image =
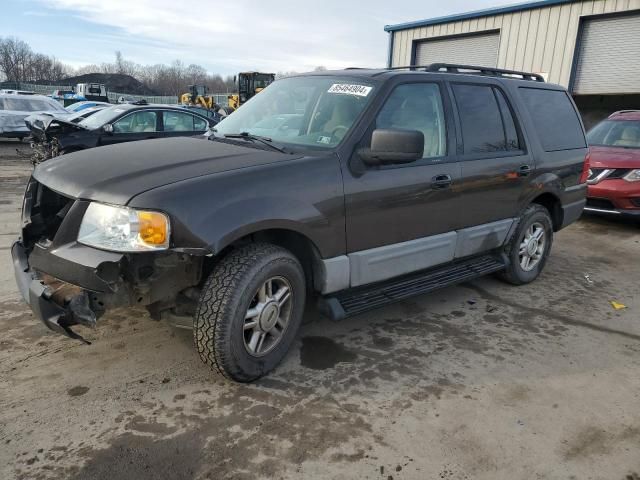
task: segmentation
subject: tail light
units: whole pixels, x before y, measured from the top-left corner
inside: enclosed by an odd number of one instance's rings
[[[590,153],[587,153],[584,160],[583,168],[579,181],[580,184],[586,183],[590,175]]]

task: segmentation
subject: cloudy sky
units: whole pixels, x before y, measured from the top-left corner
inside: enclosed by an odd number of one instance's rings
[[[185,64],[199,63],[211,72],[229,74],[248,69],[267,71],[305,71],[321,65],[330,68],[341,68],[349,66],[381,66],[385,64],[388,38],[383,25],[435,17],[513,3],[513,0],[377,0],[359,1],[337,0],[244,0],[205,0],[187,1],[165,0],[1,0],[0,36],[15,36],[28,42],[35,51],[46,53],[74,66],[113,61],[115,51],[120,49],[126,59],[141,63],[167,63],[180,58]]]

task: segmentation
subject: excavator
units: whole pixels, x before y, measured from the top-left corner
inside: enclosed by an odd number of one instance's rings
[[[218,112],[223,116],[231,113],[256,94],[265,88],[275,80],[275,74],[271,73],[253,72],[242,72],[233,78],[238,87],[238,93],[228,94],[228,106],[221,106],[216,104],[213,96],[208,94],[208,90],[206,86],[202,85],[189,85],[189,92],[182,94],[179,101],[183,105],[197,106]]]

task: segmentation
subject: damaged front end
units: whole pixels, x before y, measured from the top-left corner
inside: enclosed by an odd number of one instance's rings
[[[84,127],[64,120],[51,115],[41,114],[31,115],[25,119],[25,123],[29,129],[31,142],[31,161],[35,165],[61,154],[59,136],[75,132],[86,130]]]
[[[157,318],[161,312],[176,307],[184,293],[198,284],[201,277],[202,258],[173,251],[128,254],[97,249],[77,242],[80,225],[90,202],[66,197],[50,189],[32,178],[27,185],[23,207],[22,236],[12,247],[14,271],[20,292],[35,314],[49,329],[78,340],[86,341],[71,328],[76,325],[93,328],[100,317],[107,311],[115,308],[137,306],[145,307]]]

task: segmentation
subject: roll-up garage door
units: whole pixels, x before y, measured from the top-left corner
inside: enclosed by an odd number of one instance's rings
[[[434,63],[451,63],[473,65],[489,67],[496,67],[497,63],[499,43],[499,32],[493,32],[488,34],[469,35],[457,37],[449,37],[445,39],[433,39],[423,41],[417,44],[415,65],[426,65]]]
[[[611,94],[640,93],[640,14],[618,17],[586,20],[583,26],[573,91],[576,94]]]

